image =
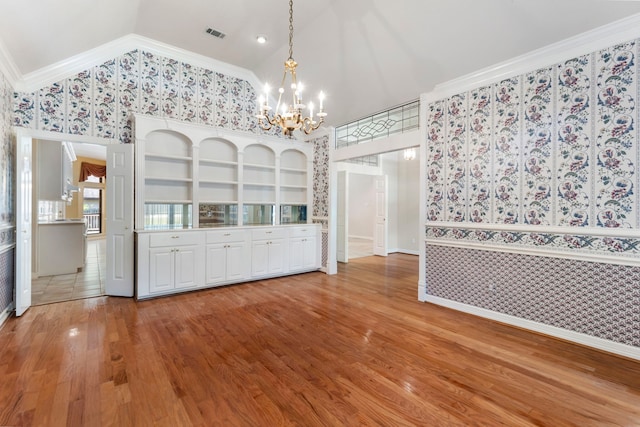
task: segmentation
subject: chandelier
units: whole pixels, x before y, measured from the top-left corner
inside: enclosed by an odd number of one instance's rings
[[[269,86],[265,84],[265,93],[258,98],[259,107],[258,122],[262,129],[269,130],[274,126],[279,126],[285,135],[292,139],[294,131],[299,129],[307,134],[317,129],[324,121],[326,114],[323,109],[324,93],[320,91],[319,98],[319,110],[317,114],[317,122],[313,117],[314,105],[310,101],[308,106],[303,103],[301,97],[303,85],[297,81],[296,72],[297,63],[293,58],[293,0],[289,0],[289,56],[284,65],[284,72],[279,90],[278,101],[276,107],[273,111],[269,105]],[[285,84],[288,75],[291,80],[290,87],[291,93],[285,96]],[[309,115],[304,118],[303,111],[308,107]],[[290,96],[291,103],[287,104],[286,99]]]

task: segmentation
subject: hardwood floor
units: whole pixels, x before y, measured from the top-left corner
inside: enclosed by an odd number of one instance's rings
[[[0,331],[0,425],[139,426],[153,425],[248,426],[351,426],[355,425],[484,426],[608,426],[640,425],[640,363],[417,301],[417,257],[397,254],[385,258],[366,257],[341,265],[338,276],[313,273],[208,290],[137,303],[131,299],[102,297],[33,307],[20,319],[11,318]]]

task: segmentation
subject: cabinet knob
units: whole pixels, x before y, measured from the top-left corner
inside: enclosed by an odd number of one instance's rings
[[[232,234],[230,233],[225,233],[224,236],[229,236]]]
[[[272,234],[272,231],[267,231],[266,234]]]
[[[173,239],[175,239],[179,238],[179,236],[175,235],[170,237]]]

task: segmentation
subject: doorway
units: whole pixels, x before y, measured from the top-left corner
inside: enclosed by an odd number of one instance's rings
[[[385,207],[380,205],[380,199],[376,190],[376,177],[387,176],[387,190],[383,202],[387,210],[384,216],[389,234],[385,240],[387,253],[399,252],[415,255],[419,255],[419,178],[420,174],[419,157],[406,159],[402,150],[377,155],[379,160],[375,163],[369,161],[367,165],[355,164],[351,162],[339,162],[337,167],[338,171],[337,188],[338,199],[337,204],[337,251],[338,261],[346,263],[350,259],[373,255],[380,252],[374,251],[375,234],[380,225],[376,213]]]
[[[106,245],[103,217],[104,200],[106,181],[104,177],[91,175],[82,182],[80,170],[83,163],[105,166],[106,162],[106,147],[101,145],[80,143],[64,143],[57,141],[41,139],[33,142],[33,204],[38,207],[32,221],[33,246],[31,292],[33,305],[39,305],[105,295]],[[39,188],[48,186],[42,179],[57,179],[58,167],[55,156],[50,156],[52,148],[57,149],[63,143],[63,180],[67,179],[67,198],[55,200],[55,194],[51,194],[51,189]],[[50,263],[66,265],[58,269]],[[69,261],[70,256],[80,261]]]

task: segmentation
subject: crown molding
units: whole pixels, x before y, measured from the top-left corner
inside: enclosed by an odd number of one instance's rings
[[[554,65],[575,57],[591,53],[611,46],[620,43],[640,38],[640,14],[634,14],[622,19],[585,32],[561,41],[530,52],[452,80],[436,85],[432,92],[427,93],[423,99],[429,102],[476,88],[489,85],[510,77],[526,73],[537,69]]]
[[[261,83],[252,71],[205,56],[198,54],[161,42],[135,34],[129,34],[102,45],[17,78],[14,85],[16,91],[31,92],[66,78],[133,50],[142,50],[179,61],[229,74],[247,80],[255,87],[259,87]],[[0,48],[0,60],[3,52]]]
[[[12,87],[15,87],[21,77],[21,73],[13,60],[6,47],[2,40],[0,40],[0,73],[2,73]]]

